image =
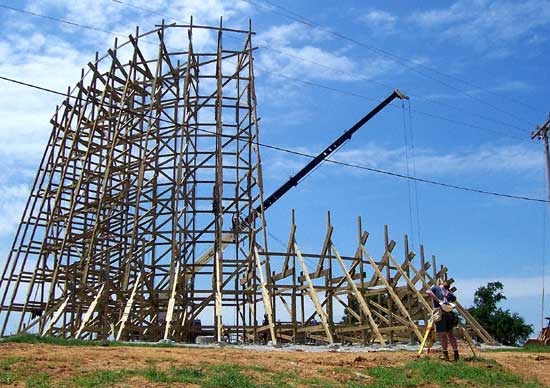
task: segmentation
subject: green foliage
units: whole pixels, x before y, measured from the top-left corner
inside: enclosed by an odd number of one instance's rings
[[[202,385],[205,388],[257,388],[258,386],[253,382],[251,378],[241,373],[241,368],[231,365],[227,365],[222,368],[213,369],[218,372],[210,375]]]
[[[99,370],[88,374],[74,378],[72,382],[71,382],[73,386],[87,388],[97,388],[110,387],[117,383],[125,380],[129,376],[133,374],[129,371],[123,370],[118,371],[104,370]]]
[[[7,357],[7,358],[0,360],[0,370],[9,370],[12,366],[13,365],[19,362],[21,362],[25,360],[23,357]]]
[[[361,309],[360,311],[360,306],[358,301],[354,296],[350,295],[348,295],[348,303],[349,309],[350,309],[357,314],[360,315]],[[349,325],[350,324],[357,323],[358,321],[356,317],[346,309],[342,318],[341,322]]]
[[[39,344],[46,344],[62,346],[125,346],[148,347],[156,347],[167,348],[174,347],[175,345],[164,343],[135,343],[127,342],[107,341],[91,340],[69,339],[47,336],[41,336],[34,334],[26,334],[26,333],[0,339],[0,342],[20,343]]]
[[[461,362],[457,363],[447,363],[425,359],[413,362],[401,367],[378,367],[369,369],[368,374],[375,379],[372,383],[365,385],[354,383],[348,384],[348,388],[370,387],[374,388],[391,387],[420,387],[437,385],[443,387],[487,387],[534,388],[542,386],[535,382],[527,382],[517,375],[507,372],[493,362],[481,360],[478,365],[472,365]]]
[[[515,352],[538,353],[550,353],[550,346],[541,345],[535,344],[526,344],[525,346],[519,347],[510,348],[496,349],[487,350],[487,351],[494,352]]]
[[[3,385],[13,384],[18,378],[18,376],[13,369],[13,365],[20,362],[24,361],[24,358],[20,357],[9,357],[4,359],[0,360],[0,384]]]
[[[22,343],[37,344],[41,343],[46,344],[66,346],[99,346],[104,344],[103,342],[99,341],[80,340],[72,339],[67,339],[48,336],[41,336],[34,334],[26,334],[26,333],[9,337],[2,339],[2,342]]]
[[[204,374],[200,369],[188,368],[179,368],[171,367],[170,373],[173,377],[173,381],[177,382],[186,383],[197,383],[206,376]]]
[[[35,373],[33,374],[26,380],[25,385],[26,388],[49,388],[51,387],[50,382],[50,377],[47,373],[39,372],[40,373]]]
[[[474,306],[468,310],[480,324],[499,342],[505,345],[515,346],[521,344],[533,333],[533,329],[532,325],[527,325],[522,317],[516,313],[512,313],[497,306],[497,304],[506,298],[502,292],[504,285],[500,282],[491,282],[486,285],[481,287],[475,292],[474,299]]]

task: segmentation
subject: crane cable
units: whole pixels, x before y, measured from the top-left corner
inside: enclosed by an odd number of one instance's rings
[[[406,173],[407,176],[411,176],[409,158],[409,146],[407,124],[406,116],[405,105],[403,101],[401,101],[402,113],[403,130],[404,144],[404,150]],[[411,181],[407,179],[407,189],[409,217],[410,239],[413,251],[414,251],[414,229],[413,210],[411,186]]]
[[[408,100],[409,120],[409,124],[411,144],[412,166],[412,173],[415,179],[417,175],[416,166],[416,159],[415,140],[413,128],[413,117],[411,103],[410,99]],[[417,181],[413,180],[414,195],[414,199],[416,208],[417,230],[418,238],[418,244],[421,244],[421,225],[419,205],[418,188]]]

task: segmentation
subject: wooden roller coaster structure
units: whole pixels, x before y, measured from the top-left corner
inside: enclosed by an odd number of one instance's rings
[[[426,261],[422,245],[419,261],[410,249],[405,235],[401,261],[392,253],[396,245],[385,226],[385,249],[381,259],[372,258],[365,245],[369,236],[358,218],[357,243],[341,252],[335,245],[329,213],[325,237],[318,253],[302,252],[297,240],[298,230],[293,213],[285,251],[269,250],[265,211],[395,98],[407,98],[396,90],[276,191],[264,199],[254,76],[251,24],[247,30],[197,25],[163,24],[146,33],[137,32],[89,64],[53,116],[51,134],[0,280],[0,336],[26,332],[68,338],[192,342],[199,334],[233,342],[335,343],[339,342],[386,345],[401,341],[421,341],[423,328],[432,312],[424,292],[440,278],[448,278],[447,267],[437,266],[435,255]],[[495,341],[460,304],[457,305],[469,333],[490,344]],[[196,36],[214,38],[214,50],[194,42]]]

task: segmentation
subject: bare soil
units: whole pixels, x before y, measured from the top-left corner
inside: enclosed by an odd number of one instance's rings
[[[278,373],[294,373],[304,379],[316,378],[344,382],[350,379],[349,368],[353,367],[355,375],[361,375],[362,369],[367,379],[367,369],[377,366],[397,366],[405,364],[416,358],[416,353],[403,351],[395,352],[371,352],[349,353],[340,352],[266,351],[255,351],[230,348],[181,348],[137,347],[98,347],[60,346],[41,344],[0,343],[0,360],[10,357],[23,357],[26,364],[31,365],[34,372],[46,372],[51,376],[54,382],[88,373],[95,370],[143,369],[154,363],[159,370],[174,366],[181,368],[202,368],[219,364],[236,364],[251,368],[246,373],[252,375],[261,374],[262,367]],[[536,378],[542,384],[550,386],[550,353],[496,352],[483,352],[482,357],[495,360],[509,371],[532,379]],[[138,377],[133,377],[122,386],[149,387],[161,387]],[[469,351],[463,351],[466,357]],[[182,384],[178,386],[193,386]]]

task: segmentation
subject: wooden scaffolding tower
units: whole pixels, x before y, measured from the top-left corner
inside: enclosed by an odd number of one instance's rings
[[[286,252],[268,250],[266,224],[262,211],[263,191],[254,82],[252,31],[226,28],[194,25],[192,18],[188,25],[164,24],[145,34],[136,33],[87,65],[77,86],[71,89],[51,120],[53,128],[0,280],[0,336],[26,332],[70,338],[156,341],[160,340],[193,341],[197,335],[210,335],[218,341],[252,342],[333,343],[337,341],[386,344],[404,340],[421,340],[421,328],[431,311],[424,292],[437,278],[447,277],[447,269],[425,261],[422,247],[419,266],[413,265],[414,253],[409,252],[406,236],[402,265],[392,254],[395,242],[389,240],[386,227],[385,255],[376,262],[365,249],[368,233],[363,231],[359,220],[357,245],[351,256],[341,255],[332,240],[333,227],[328,216],[326,236],[319,254],[300,252],[293,214]],[[486,342],[495,341],[462,307],[458,307],[474,335]],[[193,42],[196,35],[215,39],[215,50]],[[334,314],[345,313],[343,322]]]

